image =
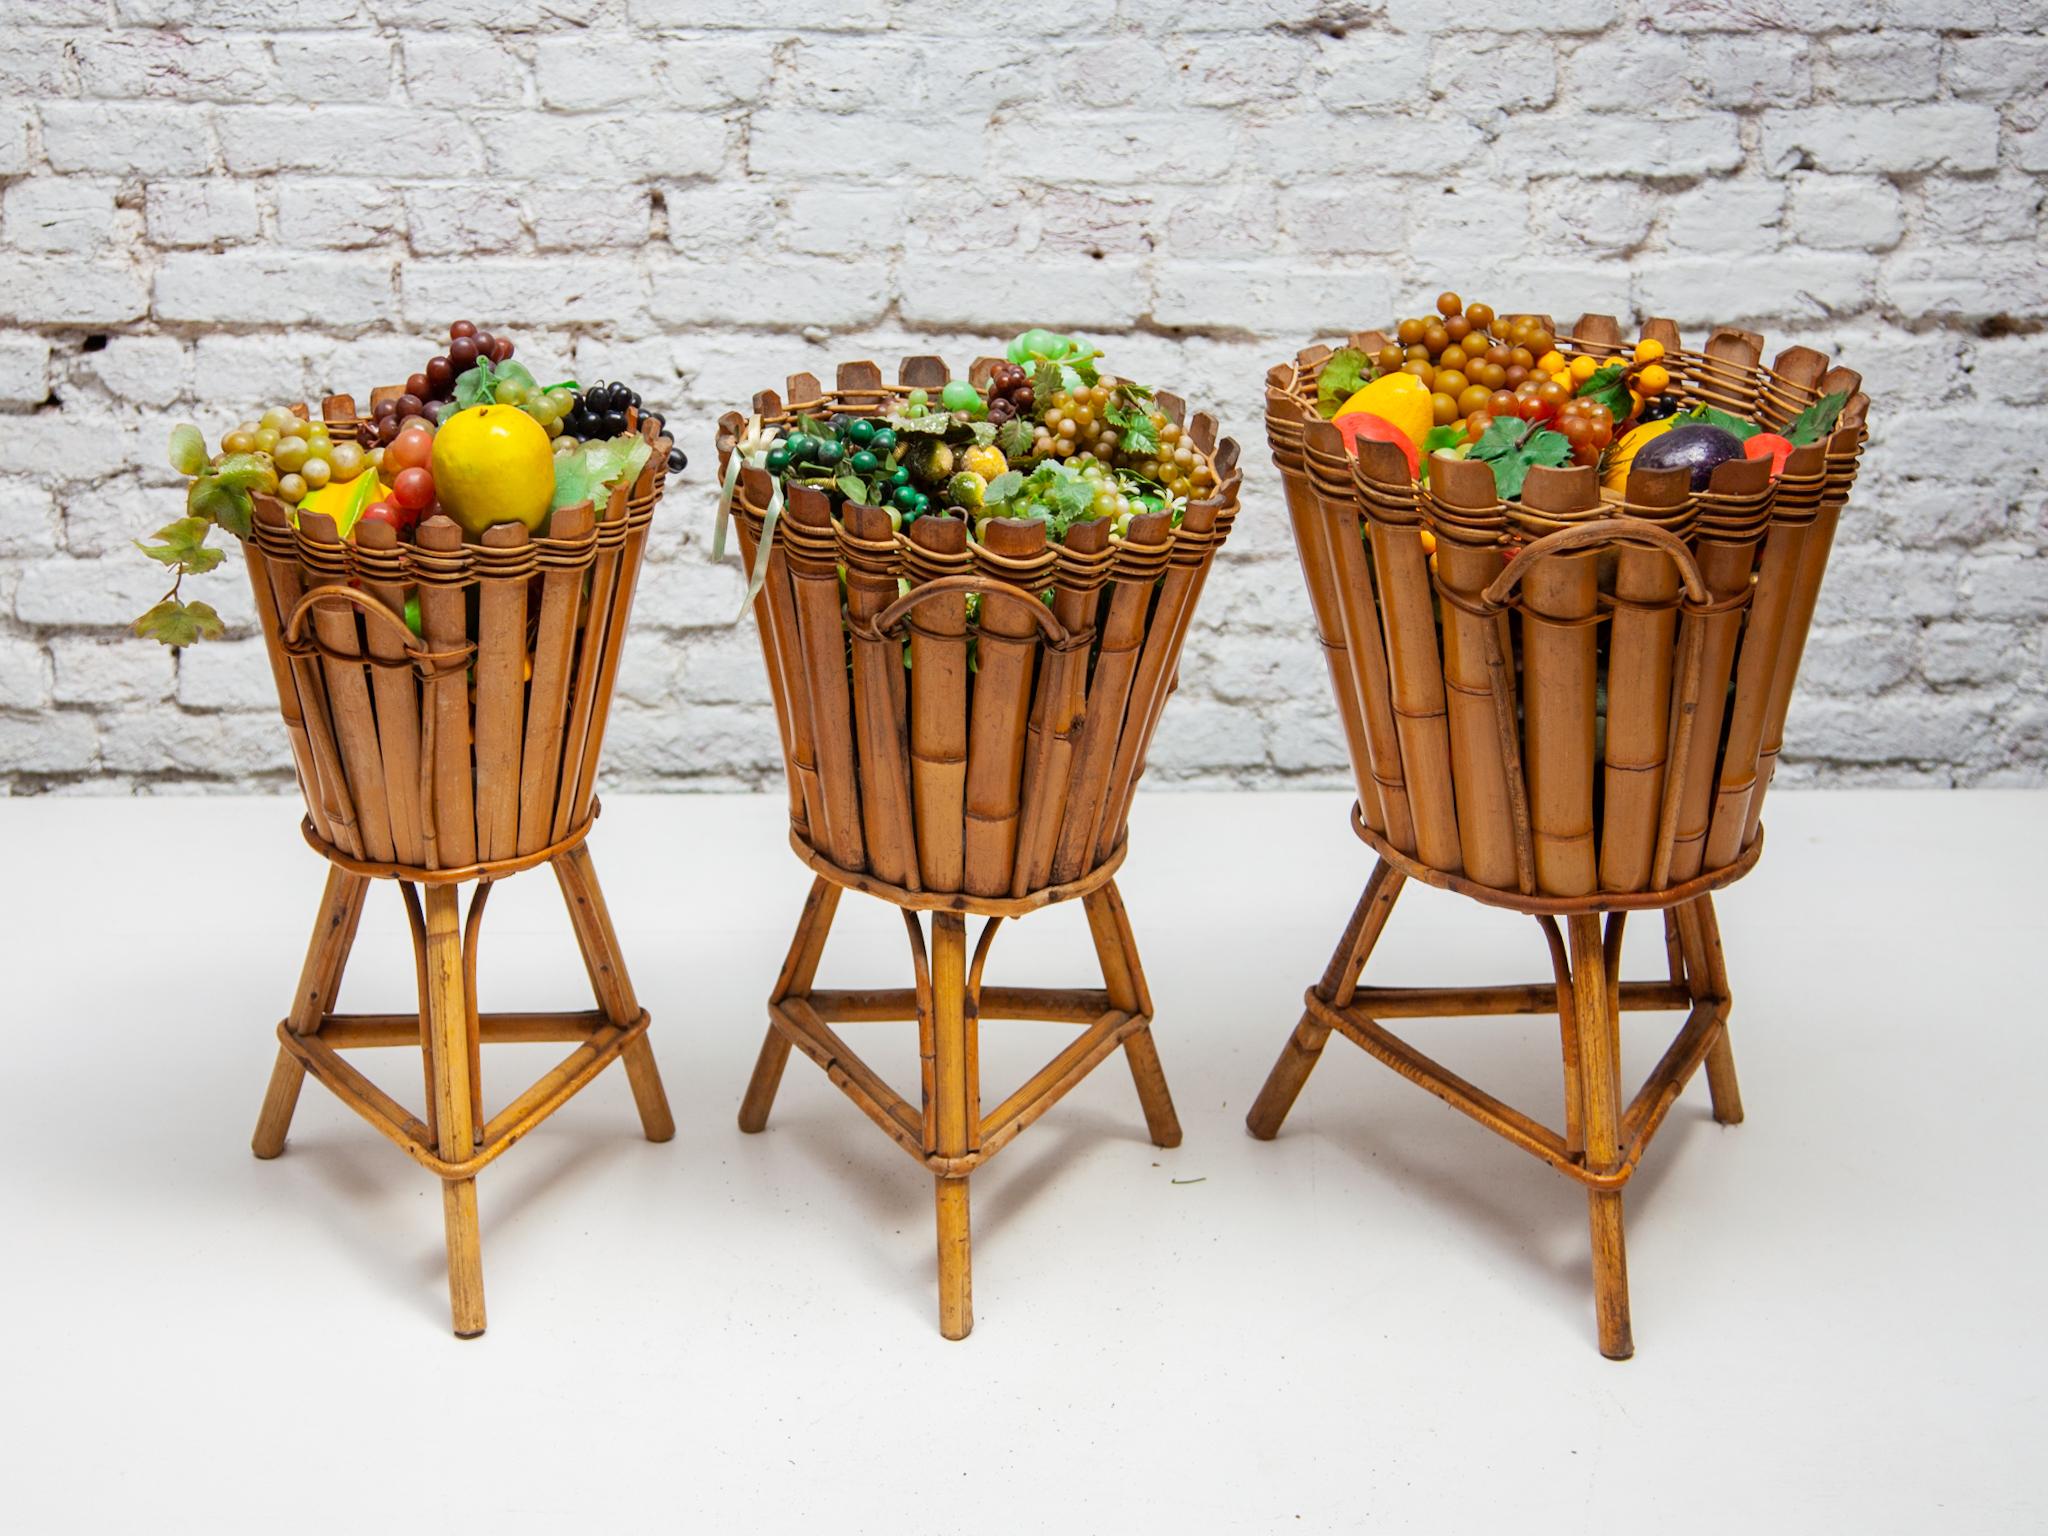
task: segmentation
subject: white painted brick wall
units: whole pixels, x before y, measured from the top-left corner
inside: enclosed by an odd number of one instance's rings
[[[524,354],[586,377],[627,376],[671,409],[693,461],[657,527],[611,737],[614,782],[726,789],[772,778],[776,737],[735,571],[708,565],[710,422],[761,386],[850,357],[937,350],[962,361],[1026,322],[1089,331],[1124,369],[1216,406],[1247,448],[1246,513],[1211,585],[1153,766],[1159,780],[1340,783],[1342,754],[1258,422],[1264,368],[1307,340],[1417,307],[1447,283],[1501,305],[1667,313],[1691,329],[1736,320],[1828,349],[1864,371],[1877,402],[1875,438],[1816,629],[1790,733],[1789,777],[1804,782],[2039,783],[2048,777],[2048,313],[2048,0],[1559,0],[1463,27],[1425,0],[1035,0],[840,0],[43,0],[0,10],[0,787],[22,794],[284,783],[287,758],[239,570],[196,583],[239,633],[178,657],[123,637],[124,621],[156,595],[156,572],[128,546],[178,508],[160,444],[177,418],[219,429],[264,404],[392,380],[424,363],[427,336],[461,314],[516,331]]]

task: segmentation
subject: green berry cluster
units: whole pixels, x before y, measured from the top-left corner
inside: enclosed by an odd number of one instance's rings
[[[930,514],[967,518],[978,527],[994,516],[1043,520],[1057,540],[1078,520],[1113,519],[1118,533],[1138,511],[1178,509],[1213,486],[1212,473],[1152,403],[1150,391],[1100,374],[1096,350],[1072,338],[1034,329],[1017,338],[991,372],[986,390],[967,379],[954,379],[935,392],[912,387],[888,416],[799,417],[766,455],[766,469],[782,481],[889,511],[896,527]]]

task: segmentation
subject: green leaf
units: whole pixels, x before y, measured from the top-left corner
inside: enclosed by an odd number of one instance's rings
[[[196,426],[189,423],[180,423],[172,429],[169,439],[169,460],[171,467],[179,473],[194,478],[206,470],[208,461],[204,437]]]
[[[1089,350],[1085,355],[1077,357],[1068,364],[1066,369],[1080,385],[1092,387],[1099,382],[1099,371],[1096,367],[1094,360],[1101,353]]]
[[[1504,500],[1519,497],[1530,469],[1536,467],[1555,467],[1569,460],[1572,445],[1563,435],[1518,418],[1496,417],[1469,455],[1493,465],[1497,495]]]
[[[985,419],[978,419],[971,423],[973,443],[978,446],[987,446],[995,441],[997,430],[996,426]]]
[[[834,483],[841,493],[847,500],[865,505],[871,504],[866,484],[858,477],[852,474],[845,474],[838,477]]]
[[[132,625],[132,633],[141,638],[153,638],[166,645],[180,647],[191,645],[202,639],[217,638],[224,632],[224,625],[216,611],[204,602],[184,603],[175,598],[166,598],[137,618]]]
[[[1674,424],[1704,424],[1718,427],[1745,441],[1759,433],[1762,429],[1753,423],[1708,405],[1702,404],[1673,417]]]
[[[1457,447],[1464,435],[1463,424],[1432,426],[1426,435],[1421,448],[1421,454],[1425,458],[1440,449]]]
[[[1046,500],[1058,511],[1075,517],[1093,507],[1095,492],[1086,480],[1076,474],[1070,479],[1063,478],[1046,489]]]
[[[1020,494],[1025,483],[1025,477],[1020,471],[1012,469],[1005,472],[990,482],[984,496],[984,507],[1008,502]]]
[[[247,538],[253,529],[253,504],[248,492],[227,484],[214,475],[205,475],[193,480],[188,491],[187,507],[188,515],[215,523],[236,537]]]
[[[1065,388],[1065,379],[1058,364],[1041,360],[1034,367],[1032,379],[1035,405],[1041,411],[1050,403],[1053,396]]]
[[[1135,455],[1155,453],[1159,445],[1157,428],[1147,407],[1142,404],[1122,407],[1114,397],[1106,410],[1106,418],[1121,434],[1121,446],[1125,452]]]
[[[1035,432],[1031,422],[1021,417],[1005,423],[996,433],[995,444],[1004,454],[1007,461],[1027,458],[1035,440]]]
[[[953,429],[955,423],[950,413],[939,411],[929,411],[924,415],[915,417],[898,414],[889,417],[889,424],[900,436],[921,434],[943,437]]]
[[[1325,419],[1333,418],[1344,402],[1370,379],[1372,372],[1371,360],[1362,351],[1347,347],[1336,351],[1325,363],[1318,378],[1317,408]]]
[[[480,356],[474,365],[459,376],[454,383],[453,397],[458,409],[468,409],[480,404],[491,403],[494,399],[493,384],[496,376],[494,366],[488,357]]]
[[[1633,401],[1625,377],[1626,370],[1623,364],[1617,362],[1604,365],[1595,371],[1577,391],[1577,398],[1606,405],[1616,423],[1626,421],[1633,409]]]
[[[507,360],[504,364],[496,366],[493,379],[494,399],[496,386],[509,382],[517,382],[526,388],[530,394],[539,392],[538,383],[528,369],[520,362]]]
[[[637,476],[652,451],[644,439],[628,434],[607,440],[584,442],[574,451],[554,456],[555,489],[551,510],[558,510],[587,500],[597,505],[606,499],[612,486]]]
[[[200,574],[215,568],[224,557],[224,550],[208,547],[205,542],[213,526],[208,520],[193,515],[173,522],[158,530],[152,537],[161,542],[151,545],[136,541],[136,547],[147,556],[164,564],[181,566],[187,573]]]
[[[1833,431],[1849,397],[1847,392],[1836,392],[1817,400],[1790,423],[1784,435],[1795,447],[1809,445],[1819,441]]]
[[[273,463],[253,452],[227,455],[213,471],[213,477],[231,489],[242,491],[274,492],[277,485],[277,476]]]

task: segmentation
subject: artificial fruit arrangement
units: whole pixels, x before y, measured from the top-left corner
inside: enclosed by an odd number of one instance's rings
[[[1795,447],[1819,441],[1832,429],[1848,397],[1838,394],[1821,398],[1778,433],[1706,404],[1681,398],[1660,341],[1646,336],[1626,349],[1579,347],[1533,315],[1501,316],[1487,303],[1466,304],[1455,292],[1444,292],[1429,315],[1401,319],[1375,352],[1347,346],[1328,357],[1318,375],[1318,409],[1337,427],[1354,454],[1360,441],[1389,442],[1402,451],[1416,480],[1426,480],[1433,457],[1474,458],[1491,464],[1500,498],[1517,499],[1530,469],[1574,464],[1597,468],[1605,490],[1619,495],[1633,467],[1687,469],[1695,492],[1706,490],[1715,466],[1730,459],[1769,457],[1774,478]]]
[[[271,496],[284,504],[293,523],[309,512],[331,517],[337,536],[351,541],[362,526],[381,523],[407,541],[425,519],[444,514],[473,542],[490,526],[514,522],[542,534],[556,510],[602,497],[640,473],[664,424],[627,385],[568,381],[542,386],[514,356],[514,342],[463,319],[451,325],[447,346],[401,387],[377,390],[367,419],[326,421],[312,418],[304,405],[276,405],[225,433],[211,456],[199,428],[182,422],[170,433],[170,465],[189,480],[185,515],[137,547],[172,572],[170,591],[134,622],[133,633],[177,647],[220,635],[224,624],[210,604],[182,599],[182,580],[217,567],[225,553],[206,542],[215,525],[242,539],[252,532],[255,495]],[[687,461],[671,448],[667,468],[679,472]]]

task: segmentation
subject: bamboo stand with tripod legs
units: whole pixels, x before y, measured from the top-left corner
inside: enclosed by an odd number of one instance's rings
[[[280,1050],[251,1144],[256,1157],[270,1159],[282,1153],[305,1076],[311,1073],[349,1107],[443,1181],[451,1311],[457,1337],[477,1337],[485,1321],[475,1176],[616,1060],[622,1061],[648,1141],[667,1142],[676,1130],[646,1034],[650,1017],[637,1001],[588,852],[579,834],[573,845],[547,859],[561,887],[598,1008],[567,1012],[479,1013],[475,975],[481,920],[496,877],[478,879],[465,920],[456,882],[414,870],[401,875],[338,859],[331,868],[292,1011],[279,1027]],[[332,1010],[372,876],[398,880],[414,942],[419,987],[418,1014],[342,1014]],[[485,1043],[571,1042],[577,1049],[495,1116],[483,1117],[480,1048]],[[425,1071],[426,1118],[414,1116],[350,1064],[341,1053],[358,1047],[420,1047]]]
[[[1237,445],[1173,395],[1158,395],[1159,407],[1213,472],[1214,495],[1135,516],[1117,538],[1106,520],[1076,521],[1055,543],[1044,521],[991,517],[972,541],[964,518],[923,516],[897,530],[884,510],[848,500],[837,509],[813,486],[779,487],[745,445],[814,416],[888,417],[911,389],[943,389],[951,374],[939,358],[906,358],[892,387],[872,361],[844,363],[831,390],[810,374],[789,378],[787,397],[757,395],[752,425],[734,413],[722,420],[718,446],[744,556],[756,584],[753,605],[785,755],[793,849],[817,878],[768,1005],[770,1027],[738,1117],[743,1131],[762,1131],[792,1045],[800,1049],[935,1179],[941,1333],[958,1340],[971,1330],[969,1176],[1121,1046],[1155,1144],[1177,1146],[1181,1135],[1150,1031],[1152,1004],[1114,876],[1125,858],[1130,805],[1177,674],[1196,603],[1238,507]],[[1070,899],[1083,903],[1104,982],[1101,989],[984,988],[983,973],[1000,922]],[[843,890],[879,896],[903,912],[916,985],[891,991],[829,991],[813,985],[827,935]],[[977,1040],[982,1019],[1056,1020],[1082,1027],[1076,1039],[997,1107],[983,1112]],[[923,1081],[917,1105],[893,1091],[834,1031],[843,1022],[916,1019]],[[967,917],[985,919],[970,954]],[[986,379],[996,360],[980,359],[972,376]]]
[[[1048,890],[1021,901],[931,900],[811,863],[818,872],[769,1002],[770,1026],[739,1112],[739,1127],[748,1133],[763,1131],[792,1045],[801,1049],[884,1131],[935,1176],[940,1330],[947,1339],[964,1339],[972,1327],[969,1177],[1120,1047],[1129,1065],[1151,1139],[1162,1148],[1178,1146],[1182,1135],[1150,1030],[1152,1004],[1123,905],[1112,878],[1120,857],[1071,887]],[[984,988],[982,973],[1002,920],[1065,899],[1082,900],[1105,984],[1102,989]],[[900,906],[907,931],[916,986],[912,989],[863,991],[822,990],[813,983],[843,889],[869,892]],[[1084,1026],[1078,1037],[992,1111],[982,1110],[978,1038],[983,1018],[1054,1021]],[[922,1072],[921,1104],[913,1105],[890,1088],[834,1031],[840,1023],[916,1019]],[[985,919],[969,959],[966,922],[970,913]]]
[[[1674,400],[1790,436],[1782,463],[1747,457],[1718,464],[1700,487],[1684,467],[1653,468],[1634,456],[1623,483],[1602,486],[1591,465],[1530,468],[1515,494],[1501,500],[1492,467],[1476,458],[1431,458],[1426,482],[1393,447],[1362,440],[1355,456],[1316,408],[1318,377],[1332,354],[1318,345],[1269,373],[1267,427],[1358,787],[1352,828],[1380,860],[1338,946],[1247,1118],[1254,1137],[1275,1137],[1333,1031],[1588,1190],[1599,1346],[1612,1359],[1633,1353],[1623,1230],[1623,1189],[1687,1081],[1704,1066],[1717,1121],[1737,1124],[1743,1111],[1728,1036],[1730,993],[1711,893],[1746,875],[1762,852],[1761,812],[1836,526],[1856,475],[1868,405],[1857,374],[1802,346],[1762,363],[1762,337],[1725,327],[1691,352],[1669,322],[1650,319],[1642,333],[1662,346]],[[1360,980],[1400,892],[1414,879],[1538,920],[1552,960],[1549,984],[1385,989]],[[1463,1079],[1387,1030],[1388,1019],[1545,1013],[1555,1008],[1562,1040],[1564,1127],[1558,1132]],[[1619,1017],[1626,1010],[1685,1010],[1685,1021],[1641,1089],[1624,1105],[1619,1078]],[[1624,983],[1618,969],[1628,913],[1663,913],[1668,979]],[[1585,315],[1567,345],[1599,361],[1631,351],[1613,317]],[[1366,332],[1352,343],[1370,355],[1388,339]]]
[[[1583,903],[1524,905],[1483,895],[1477,899],[1536,917],[1543,931],[1555,975],[1552,984],[1388,989],[1359,985],[1363,971],[1409,878],[1435,883],[1425,871],[1378,841],[1360,824],[1360,832],[1381,856],[1322,977],[1304,996],[1304,1012],[1246,1118],[1252,1136],[1275,1138],[1333,1031],[1497,1134],[1587,1187],[1599,1346],[1608,1358],[1626,1359],[1633,1353],[1623,1227],[1623,1190],[1665,1117],[1695,1072],[1705,1064],[1715,1120],[1736,1125],[1744,1118],[1727,1030],[1731,996],[1709,887],[1737,878],[1753,863],[1762,841],[1753,844],[1742,865],[1662,904],[1669,976],[1664,982],[1623,982],[1619,975],[1621,940],[1629,906],[1603,911]],[[1555,1009],[1559,1018],[1564,1080],[1564,1132],[1558,1133],[1457,1075],[1385,1029],[1386,1019],[1535,1014]],[[1619,1072],[1619,1023],[1623,1010],[1688,1010],[1684,1024],[1641,1088],[1623,1108]]]
[[[410,545],[384,524],[364,522],[344,541],[332,518],[258,495],[244,553],[305,806],[304,838],[330,865],[322,904],[252,1145],[259,1159],[279,1156],[308,1073],[442,1182],[454,1332],[471,1338],[485,1331],[475,1176],[617,1060],[623,1063],[647,1139],[666,1142],[675,1132],[637,998],[585,842],[599,808],[594,785],[649,523],[662,494],[669,440],[634,418],[653,450],[635,482],[615,486],[602,507],[587,501],[554,511],[542,536],[513,521],[493,525],[473,544],[447,516],[428,517]],[[495,882],[544,864],[555,871],[597,1006],[577,1012],[480,1013],[476,980],[481,923]],[[341,1014],[333,1006],[371,880],[395,880],[404,899],[415,951],[418,1009],[410,1014]],[[576,1048],[488,1121],[483,1114],[481,1046],[501,1042],[567,1042]],[[426,1086],[424,1115],[414,1115],[347,1062],[352,1048],[418,1046]],[[336,438],[359,435],[353,399],[335,395],[322,412]],[[418,629],[406,621],[409,596],[418,602]],[[465,915],[458,887],[476,884]]]

